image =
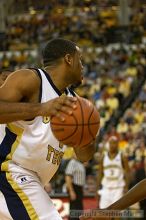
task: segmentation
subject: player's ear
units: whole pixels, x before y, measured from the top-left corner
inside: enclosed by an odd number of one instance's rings
[[[73,61],[73,57],[69,54],[66,54],[64,58],[65,62],[69,65],[72,65]]]

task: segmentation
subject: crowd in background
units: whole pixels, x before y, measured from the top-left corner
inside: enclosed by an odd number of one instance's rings
[[[46,0],[41,1],[37,0],[34,5],[33,1],[23,1],[15,0],[15,4],[12,4],[10,12],[7,12],[11,14],[13,12],[13,16],[7,16],[7,26],[4,39],[0,46],[3,50],[16,50],[33,49],[38,47],[38,44],[42,44],[50,38],[55,37],[62,36],[74,41],[83,46],[97,46],[97,45],[110,43],[118,41],[137,43],[142,42],[146,34],[146,9],[144,4],[141,4],[145,1],[138,1],[130,0],[128,9],[129,17],[129,24],[125,27],[119,27],[120,19],[120,10],[118,5],[119,1],[113,0],[102,0],[104,1],[90,0],[79,1],[53,0],[48,1]]]
[[[118,8],[117,1],[110,1],[106,0],[98,1],[98,8],[97,1],[72,1],[58,0],[55,8],[55,0],[45,1],[46,0],[38,1],[34,6],[32,1],[21,1],[21,5],[18,0],[15,10],[23,12],[23,14],[14,15],[7,19],[6,40],[0,43],[1,51],[5,50],[9,51],[0,53],[0,70],[8,69],[13,70],[21,68],[36,67],[41,67],[40,49],[47,40],[53,37],[65,37],[76,42],[81,46],[83,51],[84,73],[84,78],[83,85],[75,90],[78,94],[92,100],[99,110],[101,119],[101,132],[110,118],[120,111],[121,107],[132,94],[141,78],[146,78],[146,49],[145,45],[146,31],[146,5],[140,4],[136,1],[132,1],[129,6],[130,12],[130,22],[124,33],[122,29],[121,35],[112,35],[119,27],[118,18]],[[135,181],[135,172],[142,167],[146,166],[146,83],[143,82],[137,90],[136,94],[131,104],[123,112],[116,125],[112,126],[107,131],[97,143],[97,151],[94,157],[88,164],[86,168],[87,177],[85,187],[85,193],[94,194],[96,186],[95,178],[98,173],[98,160],[102,151],[106,150],[106,141],[110,135],[116,135],[119,140],[119,147],[128,157],[131,169],[131,182]],[[68,148],[66,152],[60,168],[52,183],[54,192],[63,192],[64,188],[64,170],[68,161],[72,156],[72,149]],[[108,45],[109,42],[113,44],[115,40],[116,45]],[[20,10],[23,4],[23,11]]]

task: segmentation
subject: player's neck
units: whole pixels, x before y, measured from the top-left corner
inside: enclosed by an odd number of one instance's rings
[[[111,159],[115,158],[118,153],[118,151],[114,152],[110,152],[109,150],[108,154],[110,158]]]
[[[63,93],[66,87],[68,86],[65,80],[65,78],[63,73],[64,72],[59,69],[61,68],[55,68],[47,67],[45,68],[44,68],[46,72],[50,77],[56,87],[58,88],[61,93]]]

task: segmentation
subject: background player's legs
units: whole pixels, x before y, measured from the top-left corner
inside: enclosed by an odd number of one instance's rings
[[[113,195],[112,199],[112,203],[113,203],[118,200],[123,196],[123,191],[124,189],[123,188],[119,188],[119,189],[112,190],[111,194]]]
[[[123,193],[123,188],[115,189],[107,189],[103,188],[100,192],[101,197],[100,198],[99,204],[99,208],[105,208],[107,207],[122,197]]]
[[[99,208],[103,209],[104,208],[108,207],[110,202],[111,197],[110,199],[110,193],[108,189],[102,188],[104,189],[101,189],[99,194],[100,194]]]

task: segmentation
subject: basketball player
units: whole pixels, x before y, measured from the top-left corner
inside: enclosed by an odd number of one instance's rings
[[[65,150],[65,146],[61,146],[57,139],[53,135],[51,130],[49,121],[51,116],[56,115],[61,120],[65,120],[61,113],[72,114],[73,109],[76,108],[76,102],[77,98],[74,95],[73,91],[69,90],[67,87],[73,84],[80,84],[82,80],[82,75],[83,69],[80,50],[74,42],[62,39],[54,39],[48,42],[43,52],[43,57],[44,69],[21,69],[11,74],[0,89],[0,123],[6,124],[5,133],[0,135],[0,220],[6,220],[10,219],[19,220],[60,220],[61,218],[44,189],[45,183],[49,182],[57,170]],[[74,149],[79,160],[86,161],[90,159],[95,151],[94,147],[88,146],[82,149]]]
[[[105,208],[109,206],[111,204],[116,201],[121,197],[122,197],[123,193],[128,190],[129,178],[128,179],[129,173],[129,167],[127,158],[118,150],[118,138],[115,136],[111,136],[108,141],[109,147],[108,151],[104,154],[101,160],[99,167],[99,171],[97,181],[97,197],[101,196],[100,197],[99,204],[99,208]],[[102,187],[99,191],[100,186],[102,186]]]

